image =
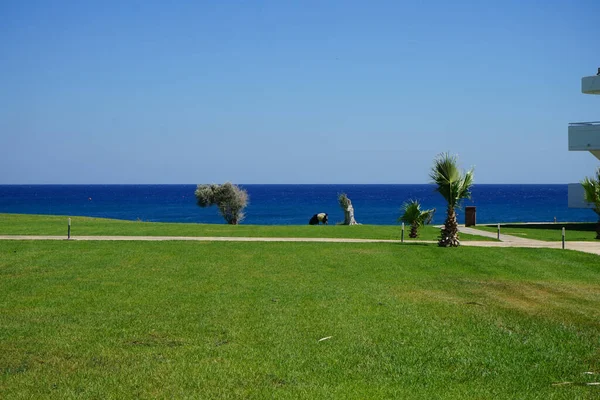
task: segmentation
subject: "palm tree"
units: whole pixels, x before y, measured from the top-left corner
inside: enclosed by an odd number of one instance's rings
[[[402,211],[404,211],[403,215],[399,219],[399,221],[410,224],[411,227],[409,235],[410,238],[418,238],[418,229],[422,226],[430,223],[432,219],[436,209],[425,210],[421,210],[421,203],[417,200],[410,200],[402,205]]]
[[[598,222],[596,228],[596,239],[600,239],[600,166],[596,172],[596,177],[586,177],[581,183],[584,189],[584,198],[587,202],[592,203],[594,212],[598,215]]]
[[[437,186],[436,190],[441,194],[448,203],[447,210],[447,216],[441,234],[438,245],[442,247],[455,247],[460,245],[455,208],[459,207],[462,199],[468,199],[472,196],[470,190],[473,184],[473,177],[474,173],[473,169],[466,172],[460,170],[458,166],[458,157],[450,155],[447,153],[441,153],[435,158],[433,167],[430,173],[430,177]]]

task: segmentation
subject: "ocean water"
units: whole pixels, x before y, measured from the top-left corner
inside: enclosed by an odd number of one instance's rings
[[[201,208],[196,205],[194,194],[196,185],[0,185],[0,213],[13,213],[103,217],[130,220],[170,222],[225,223],[216,208]],[[446,207],[445,202],[432,185],[377,185],[341,184],[337,185],[239,185],[248,191],[250,203],[246,210],[246,218],[242,223],[271,225],[306,224],[312,215],[319,212],[328,212],[331,223],[343,221],[343,213],[337,202],[338,193],[345,192],[352,201],[357,221],[366,224],[396,225],[402,203],[409,199],[419,199],[426,208],[437,208],[433,223],[443,223]],[[464,202],[463,206],[476,206],[477,223],[526,222],[575,221],[595,221],[595,215],[591,210],[567,208],[567,185],[557,184],[553,185],[475,185],[472,191],[472,199]],[[464,223],[464,211],[458,210],[458,221]]]

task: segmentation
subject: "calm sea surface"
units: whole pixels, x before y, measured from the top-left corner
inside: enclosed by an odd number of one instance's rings
[[[225,223],[215,207],[203,209],[196,205],[194,195],[195,185],[0,185],[0,213],[14,213],[101,217],[132,220],[171,222]],[[396,224],[402,203],[410,198],[419,199],[425,207],[438,209],[433,223],[443,223],[445,211],[445,202],[432,185],[240,185],[248,191],[251,203],[246,210],[245,224],[307,224],[310,217],[317,212],[328,212],[331,223],[343,221],[343,214],[337,202],[337,194],[346,192],[354,204],[356,221],[367,224]],[[472,200],[464,202],[465,206],[477,206],[477,223],[512,222],[534,222],[553,221],[555,217],[560,221],[595,221],[595,215],[591,210],[567,208],[567,185],[474,185]],[[464,223],[464,212],[459,211],[459,222]]]

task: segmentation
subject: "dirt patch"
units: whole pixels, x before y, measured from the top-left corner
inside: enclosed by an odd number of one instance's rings
[[[479,282],[479,287],[472,291],[478,298],[487,299],[481,303],[494,304],[504,308],[515,309],[528,314],[535,315],[539,314],[556,316],[565,313],[572,315],[577,315],[586,319],[596,319],[600,317],[600,288],[596,285],[569,285],[540,282],[525,283],[519,282],[503,282],[491,281],[489,282]]]

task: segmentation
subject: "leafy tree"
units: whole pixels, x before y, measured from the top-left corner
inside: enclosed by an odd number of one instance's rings
[[[218,207],[220,213],[228,224],[236,225],[242,221],[245,216],[242,210],[248,205],[248,195],[246,191],[231,183],[228,182],[221,185],[213,184],[206,184],[198,185],[195,194],[197,200],[197,204],[201,207],[207,207],[215,205]]]
[[[592,203],[594,212],[598,215],[598,222],[596,228],[596,239],[600,239],[600,166],[596,172],[596,177],[587,177],[580,183],[584,189],[584,198],[587,202]]]
[[[447,216],[441,234],[438,245],[442,247],[456,247],[460,245],[458,233],[458,227],[455,209],[460,206],[461,199],[471,199],[471,194],[470,190],[473,184],[473,179],[474,173],[473,169],[466,172],[460,170],[458,166],[458,157],[450,155],[447,153],[441,153],[435,158],[433,167],[430,173],[430,177],[437,186],[436,190],[441,194],[448,203],[447,210]]]
[[[421,208],[421,203],[417,200],[410,200],[402,205],[403,215],[399,219],[399,221],[409,224],[411,227],[409,235],[410,238],[418,238],[418,229],[422,226],[430,223],[436,210],[435,209],[423,210]]]

